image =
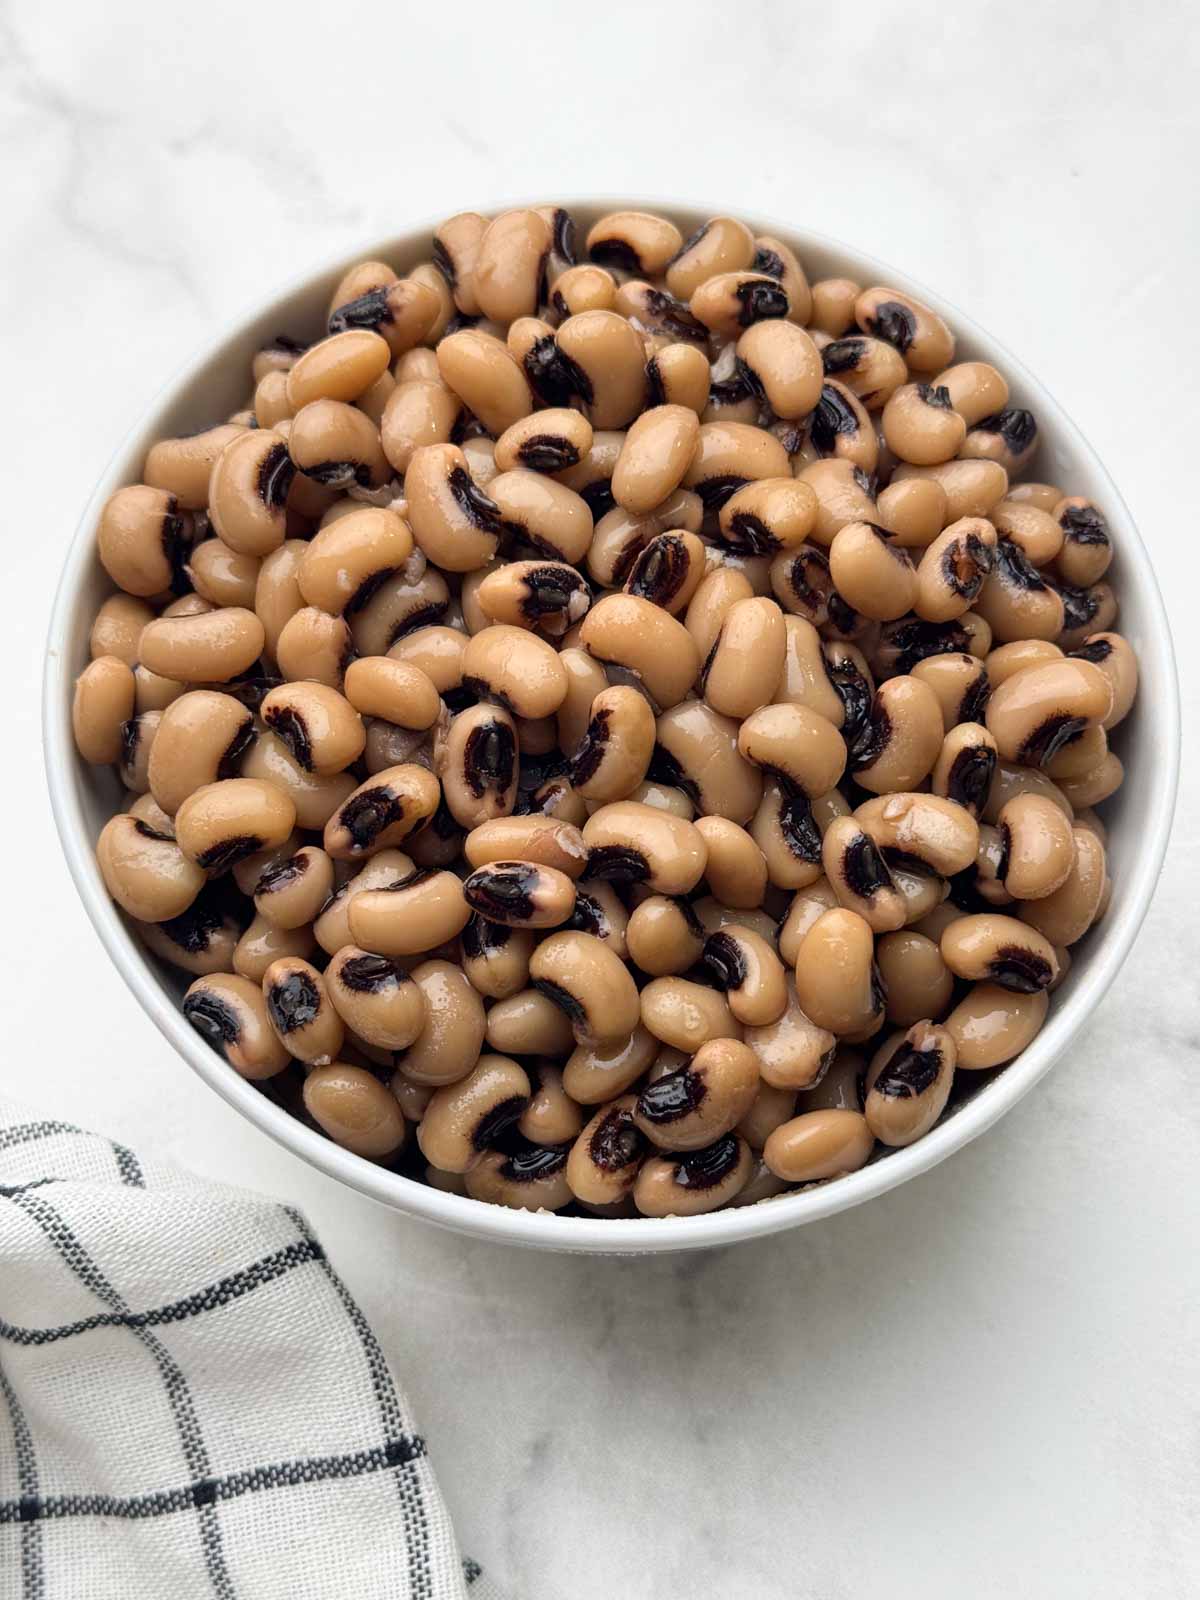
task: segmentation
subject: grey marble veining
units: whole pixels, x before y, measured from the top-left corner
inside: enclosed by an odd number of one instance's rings
[[[1088,4],[948,12],[930,1],[815,11],[780,5],[664,7],[657,39],[631,4],[577,17],[541,3],[523,8],[523,29],[471,0],[451,12],[371,6],[179,7],[0,4],[0,132],[5,451],[3,668],[10,757],[3,799],[7,859],[1,1086],[45,1108],[302,1204],[375,1324],[418,1409],[464,1542],[525,1596],[795,1600],[1182,1597],[1196,1588],[1196,1099],[1200,1046],[1196,755],[1190,746],[1168,870],[1135,951],[1098,1013],[1048,1078],[1000,1126],[931,1174],[853,1213],[745,1248],[637,1262],[503,1252],[421,1227],[344,1191],[255,1134],[174,1060],[107,964],[67,883],[39,780],[37,683],[46,618],[61,551],[92,483],[127,425],[190,351],[282,281],[413,218],[505,195],[659,191],[774,212],[878,251],[967,306],[1043,375],[1109,464],[1157,559],[1184,660],[1185,726],[1196,731],[1193,460],[1200,344],[1188,304],[1200,235],[1194,204],[1196,19],[1175,6],[1107,14]]]

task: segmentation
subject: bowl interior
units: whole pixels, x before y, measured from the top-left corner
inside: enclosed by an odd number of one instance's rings
[[[112,587],[94,554],[94,530],[102,502],[121,484],[138,481],[146,449],[155,438],[206,428],[246,403],[253,351],[281,332],[308,338],[321,330],[329,295],[348,264],[368,257],[385,259],[401,273],[429,257],[431,223],[369,246],[278,296],[171,383],[115,457],[84,513],[66,564],[52,620],[45,682],[44,733],[51,798],[65,854],[89,915],[126,982],[173,1046],[225,1099],[298,1155],[385,1204],[477,1236],[571,1251],[642,1253],[726,1243],[817,1219],[865,1200],[932,1166],[988,1127],[1044,1073],[1106,989],[1131,944],[1153,892],[1169,833],[1178,768],[1179,710],[1168,626],[1149,560],[1124,503],[1089,446],[1044,388],[997,342],[944,300],[881,263],[843,245],[764,218],[745,218],[756,231],[780,236],[796,250],[811,280],[835,275],[907,289],[942,313],[958,335],[958,358],[990,359],[1009,378],[1013,402],[1033,409],[1040,423],[1039,455],[1022,476],[1056,482],[1103,505],[1114,533],[1115,558],[1110,576],[1122,606],[1116,626],[1130,638],[1140,658],[1141,690],[1133,712],[1113,738],[1127,771],[1125,785],[1104,808],[1114,889],[1111,908],[1103,923],[1073,952],[1073,969],[1055,997],[1046,1028],[1015,1063],[982,1079],[921,1142],[878,1158],[859,1173],[750,1207],[687,1219],[595,1219],[510,1211],[442,1193],[352,1156],[296,1120],[239,1077],[185,1024],[177,1007],[188,979],[149,956],[106,895],[91,851],[99,831],[125,794],[111,770],[89,768],[76,757],[69,723],[73,679],[86,663],[91,617]],[[643,200],[642,206],[671,215],[686,235],[713,213],[711,209]],[[568,201],[582,233],[596,217],[633,201]]]

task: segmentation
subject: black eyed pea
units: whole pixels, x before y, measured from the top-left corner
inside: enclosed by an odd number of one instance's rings
[[[314,399],[330,399],[345,402],[357,401],[389,368],[393,359],[388,343],[376,333],[366,329],[352,329],[331,336],[311,346],[297,358],[287,374],[287,397],[293,416]]]
[[[465,1191],[473,1199],[514,1209],[554,1212],[571,1203],[574,1197],[566,1179],[569,1148],[567,1144],[547,1145],[521,1140],[514,1150],[487,1150],[471,1164],[465,1175]]]
[[[986,724],[995,739],[1000,758],[1033,767],[1044,767],[1072,737],[1088,727],[1101,724],[1112,708],[1113,688],[1100,669],[1087,661],[1065,658],[1020,670],[993,691],[986,712]]]
[[[1041,665],[1062,659],[1064,652],[1050,640],[1026,639],[1011,641],[1007,644],[998,646],[988,653],[985,662],[988,678],[993,690],[1027,666]]]
[[[180,850],[205,871],[222,870],[244,857],[283,842],[289,836],[296,821],[296,809],[289,797],[271,783],[251,778],[232,778],[207,784],[191,793],[180,805],[175,818],[176,833]]]
[[[551,227],[543,217],[535,210],[515,210],[502,213],[488,223],[479,239],[471,275],[472,290],[485,317],[506,325],[519,317],[533,315],[544,296],[546,263],[552,243]]]
[[[141,600],[123,593],[112,595],[103,602],[92,625],[89,640],[89,653],[93,660],[103,656],[114,656],[132,668],[138,664],[141,633],[145,626],[154,619],[155,613]]]
[[[494,459],[499,473],[521,468],[544,473],[563,472],[579,464],[591,450],[594,436],[591,424],[579,412],[564,408],[547,408],[531,414],[510,426],[496,441]]]
[[[192,1027],[244,1077],[253,1081],[268,1078],[283,1070],[291,1056],[272,1028],[262,991],[258,984],[236,974],[218,973],[199,977],[187,990],[182,1005],[183,1015]]]
[[[420,1033],[398,1063],[407,1078],[418,1085],[438,1087],[464,1079],[478,1063],[486,1026],[483,1003],[459,965],[436,958],[413,968],[410,975],[424,998],[425,1020]]]
[[[790,319],[803,327],[809,323],[813,308],[813,298],[806,274],[798,258],[787,244],[774,236],[761,236],[754,239],[754,255],[750,265],[754,272],[767,275],[780,283],[788,299]]]
[[[814,462],[804,467],[798,476],[813,492],[817,501],[817,511],[810,539],[823,547],[830,547],[838,531],[848,524],[857,523],[880,526],[878,510],[870,491],[870,479],[850,461],[836,457]]]
[[[886,1020],[905,1029],[926,1019],[943,1015],[949,1009],[953,995],[953,976],[942,958],[938,942],[912,928],[886,933],[876,943],[876,959],[887,994]]]
[[[1075,826],[1073,830],[1075,853],[1070,873],[1062,885],[1049,895],[1021,904],[1020,919],[1045,937],[1054,947],[1069,947],[1079,940],[1096,919],[1103,903],[1107,880],[1105,847],[1096,833],[1088,827]]]
[[[180,916],[157,923],[137,923],[138,934],[151,952],[171,965],[194,976],[229,972],[240,930],[237,922],[223,907],[217,896],[202,892]]]
[[[343,688],[346,699],[361,716],[375,717],[404,729],[423,731],[432,727],[437,720],[441,709],[440,696],[431,679],[419,667],[384,656],[368,656],[352,661],[346,669]]]
[[[296,470],[287,445],[280,433],[261,427],[230,440],[214,463],[208,490],[208,511],[214,530],[226,546],[242,555],[260,558],[281,546],[286,536],[286,509]]]
[[[109,655],[95,658],[76,680],[72,709],[72,723],[76,746],[84,760],[93,764],[109,764],[118,761],[123,753],[123,728],[134,712],[136,686],[134,674],[128,665],[117,657]]]
[[[955,803],[977,820],[988,802],[998,760],[995,739],[980,723],[962,722],[951,728],[946,735],[931,776],[932,793]]]
[[[648,1149],[647,1141],[634,1120],[635,1095],[624,1095],[600,1107],[575,1140],[566,1164],[567,1181],[574,1198],[589,1204],[611,1204],[629,1194]]]
[[[452,391],[497,439],[509,428],[534,410],[534,400],[525,374],[502,340],[477,329],[466,329],[449,335],[438,344],[437,355],[441,376]]]
[[[699,663],[704,660],[716,639],[724,617],[733,604],[754,594],[754,589],[743,573],[727,565],[719,565],[702,579],[688,605],[684,622],[695,643]],[[786,600],[780,595],[780,603],[786,606]]]
[[[462,655],[462,683],[481,699],[502,707],[514,715],[533,720],[553,715],[562,703],[566,693],[567,676],[553,647],[528,630],[499,623],[483,630],[468,640]]]
[[[684,477],[684,486],[698,494],[706,510],[719,511],[732,494],[751,481],[789,476],[790,465],[785,447],[770,432],[747,423],[734,421],[714,421],[701,424],[691,463]]]
[[[602,430],[624,429],[641,410],[645,396],[645,351],[639,331],[614,311],[594,310],[571,316],[561,324],[554,338],[558,364],[565,365],[574,393],[585,403],[586,413],[594,428]],[[548,399],[547,403],[559,404],[567,401]]]
[[[1069,820],[1074,809],[1055,783],[1039,770],[1000,759],[997,763],[992,785],[983,814],[983,820],[993,824],[998,823],[1000,810],[1016,793],[1034,793],[1044,796],[1060,807]]]
[[[905,900],[896,888],[887,864],[876,842],[857,818],[848,816],[835,818],[825,831],[822,842],[822,864],[826,878],[841,905],[859,914],[877,934],[900,929],[908,919]]]
[[[125,808],[125,813],[146,823],[153,829],[170,838],[174,838],[174,819],[161,809],[150,793],[133,796]]]
[[[367,415],[377,428],[381,428],[383,418],[388,402],[395,391],[396,384],[390,370],[384,370],[370,386],[359,395],[356,404]]]
[[[174,838],[158,830],[139,817],[120,813],[107,821],[96,844],[97,859],[108,893],[130,916],[143,923],[160,923],[182,916],[195,900],[206,882],[204,871],[187,856]]]
[[[884,340],[897,349],[914,372],[938,372],[953,359],[955,344],[954,336],[941,317],[919,301],[899,291],[884,287],[872,287],[862,291],[855,301],[855,320],[863,331]]]
[[[950,885],[939,877],[898,865],[890,865],[895,888],[903,897],[906,908],[905,927],[912,926],[922,921],[949,897]]]
[[[875,693],[867,723],[851,744],[848,765],[858,785],[874,794],[914,790],[931,774],[944,741],[942,710],[932,689],[920,680],[903,673],[884,682]]]
[[[252,358],[251,369],[252,378],[256,384],[267,373],[273,371],[287,372],[307,347],[303,342],[286,336],[279,336],[258,350]]]
[[[789,317],[790,305],[787,294],[780,281],[764,273],[743,270],[714,274],[702,282],[691,295],[688,306],[692,315],[721,340],[735,340],[745,330],[762,321]]]
[[[264,627],[254,612],[240,607],[223,607],[202,613],[157,619],[144,627],[139,644],[142,664],[157,675],[183,682],[224,683],[248,671],[260,657],[265,641]]]
[[[899,461],[921,466],[931,466],[950,461],[962,449],[967,430],[962,418],[952,407],[949,389],[921,382],[903,385],[892,394],[883,408],[881,423],[883,435],[889,449]]]
[[[581,832],[589,851],[587,875],[607,881],[643,883],[653,892],[671,895],[687,894],[700,882],[708,857],[703,837],[691,822],[656,807],[632,801],[619,801],[602,807],[589,817]]]
[[[417,544],[428,559],[447,572],[469,572],[486,565],[494,556],[501,527],[501,514],[498,505],[472,481],[462,451],[453,444],[424,445],[414,452],[405,476],[408,521]]]
[[[773,599],[755,597],[737,602],[727,611],[718,635],[705,661],[700,680],[706,702],[718,714],[742,719],[769,703],[783,670],[786,635],[782,611]]]
[[[745,824],[755,813],[761,799],[763,783],[760,771],[742,756],[738,748],[738,725],[734,720],[720,715],[702,701],[688,699],[658,717],[656,733],[657,741],[651,769],[660,782],[682,788],[701,813]]]
[[[794,1091],[777,1088],[760,1080],[754,1101],[733,1130],[748,1143],[753,1151],[761,1151],[772,1131],[795,1115],[796,1095]],[[748,1203],[745,1198],[751,1189],[749,1184],[739,1198],[739,1203]],[[782,1184],[770,1193],[781,1192]],[[767,1197],[760,1194],[756,1198]]]
[[[784,550],[773,558],[769,572],[769,580],[772,591],[784,610],[791,614],[802,617],[815,627],[822,627],[828,620],[833,588],[827,553],[814,544],[806,543],[793,550]],[[720,576],[725,569],[718,568],[713,577]]]
[[[1004,851],[1004,887],[1017,900],[1028,901],[1041,899],[1061,888],[1071,874],[1075,859],[1074,831],[1066,815],[1052,800],[1036,794],[1015,794],[1000,810],[997,825],[1002,835]]]
[[[626,967],[604,942],[590,934],[569,930],[551,934],[540,943],[530,961],[531,986],[549,998],[568,1015],[578,1044],[589,1044],[624,1038],[631,1033],[640,1016],[638,992]]]
[[[342,1020],[332,1003],[323,976],[308,962],[298,957],[285,957],[272,963],[263,975],[262,991],[270,1024],[280,1042],[289,1055],[311,1066],[325,1065],[337,1058],[343,1044],[345,1031]]]
[[[746,556],[774,556],[800,551],[813,528],[818,514],[816,496],[809,486],[793,478],[760,479],[736,491],[725,503],[720,512],[717,539],[725,549]]]
[[[387,343],[394,359],[435,333],[446,308],[453,308],[443,279],[433,267],[418,267],[409,277],[366,290],[333,310],[326,326],[330,335],[353,329],[364,329],[378,333]]]
[[[617,287],[611,274],[605,268],[587,264],[569,267],[554,280],[550,287],[550,305],[560,321],[570,316],[587,311],[613,309]]]
[[[1052,943],[1035,929],[1012,917],[995,912],[961,917],[945,929],[940,942],[941,955],[946,964],[957,976],[975,982],[987,981],[1021,993],[1028,993],[1047,988],[1057,975],[1057,960]]]
[[[347,912],[350,936],[356,944],[374,953],[395,957],[415,956],[434,950],[458,937],[471,915],[460,880],[453,872],[417,868],[402,877],[374,888],[362,889],[351,896]]]
[[[1044,989],[1026,993],[1014,991],[989,982],[975,984],[941,1024],[955,1045],[956,1067],[960,1070],[988,1070],[1011,1060],[1026,1048],[1040,1030],[1048,1010],[1048,993]]]
[[[282,676],[291,681],[313,680],[333,689],[340,689],[346,666],[354,655],[354,643],[349,625],[344,619],[313,606],[305,606],[293,614],[283,626],[276,642],[276,659]]]
[[[671,294],[685,300],[690,298],[702,284],[714,276],[748,269],[755,259],[755,242],[750,230],[739,220],[725,215],[710,219],[681,244],[673,258],[666,266],[666,285]]]
[[[844,660],[831,663],[826,654],[827,647],[812,623],[800,616],[790,615],[784,618],[785,636],[784,664],[773,697],[774,702],[805,705],[842,730],[847,724],[847,705],[838,684],[845,686],[848,680]],[[862,686],[862,716],[866,713],[871,693],[864,678]],[[852,647],[837,645],[838,653],[847,651]]]
[[[497,475],[488,485],[503,531],[549,560],[573,564],[582,561],[593,538],[594,528],[591,509],[583,498],[556,480],[526,469],[515,469]]]
[[[1050,514],[1062,532],[1063,542],[1057,555],[1056,568],[1062,579],[1069,585],[1083,587],[1095,584],[1105,575],[1111,563],[1113,551],[1106,520],[1094,503],[1084,497],[1072,496],[1061,499]]]
[[[996,529],[984,518],[967,517],[952,523],[925,550],[918,567],[913,608],[920,617],[937,623],[954,620],[970,609],[979,597],[992,568],[997,542]]]
[[[651,1155],[639,1169],[632,1191],[636,1207],[642,1215],[654,1217],[699,1215],[719,1208],[731,1202],[748,1183],[753,1165],[752,1152],[744,1140],[729,1132],[706,1148],[678,1154]]]
[[[342,947],[351,943],[348,913],[351,897],[363,889],[379,887],[411,873],[415,864],[408,855],[398,850],[384,849],[371,858],[357,874],[340,883],[326,902],[314,921],[313,930],[316,941],[328,955],[333,955]]]
[[[298,584],[299,565],[309,546],[305,540],[288,540],[259,563],[253,608],[264,628],[266,652],[273,658],[276,654],[279,637],[284,626],[305,605]]]
[[[706,352],[708,345],[708,330],[691,313],[686,303],[677,299],[667,291],[641,279],[630,279],[621,284],[610,301],[611,308],[628,319],[647,341],[647,349],[656,351],[671,342],[687,342]]]
[[[777,931],[777,943],[780,956],[789,967],[794,967],[800,943],[809,929],[824,911],[834,909],[839,903],[829,881],[822,876],[792,894],[787,911]]]
[[[962,459],[984,459],[996,462],[1013,476],[1026,466],[1036,452],[1039,435],[1037,422],[1033,413],[1023,408],[1008,407],[979,420],[968,432],[959,452]]]
[[[405,573],[413,552],[413,535],[407,523],[394,510],[364,505],[322,528],[308,545],[296,572],[299,589],[306,603],[335,615],[359,611],[390,577]]]
[[[489,921],[520,929],[559,927],[570,919],[576,904],[576,885],[568,875],[555,868],[521,860],[495,860],[475,869],[463,882],[462,891],[467,907]]]
[[[758,321],[738,337],[736,348],[738,373],[758,399],[766,403],[777,418],[792,420],[808,416],[817,407],[822,395],[824,376],[821,355],[809,335],[793,321]]]
[[[1114,591],[1105,581],[1087,588],[1078,588],[1056,580],[1055,586],[1064,606],[1064,626],[1056,639],[1064,651],[1071,653],[1081,646],[1092,633],[1110,630],[1116,621],[1118,606]]]
[[[623,584],[624,591],[651,602],[673,615],[678,615],[690,602],[709,569],[711,558],[711,551],[693,532],[681,531],[655,535],[638,553]]]
[[[991,572],[974,602],[976,609],[1002,644],[1027,640],[1052,640],[1062,632],[1065,618],[1063,599],[1030,561],[1018,544],[1002,536],[995,545]]]
[[[953,1083],[956,1052],[954,1041],[946,1029],[927,1020],[919,1020],[905,1032],[894,1034],[875,1053],[866,1076],[865,1118],[874,1137],[889,1147],[901,1147],[917,1141],[935,1125],[945,1109]]]
[[[1009,485],[1007,472],[996,461],[956,459],[933,466],[914,466],[904,462],[893,473],[893,483],[919,477],[937,482],[945,493],[947,505],[946,514],[948,522],[969,516],[988,517],[994,507],[1007,497]]]
[[[845,278],[829,278],[813,283],[811,290],[812,301],[811,326],[829,338],[838,339],[855,325],[855,306],[863,287],[856,282]]]
[[[863,402],[844,385],[832,379],[824,379],[818,400],[788,448],[795,457],[797,472],[812,459],[833,457],[847,460],[866,474],[874,474],[879,458],[879,446],[874,424]]]
[[[770,1171],[790,1183],[807,1183],[827,1180],[855,1172],[867,1164],[874,1146],[874,1135],[864,1115],[855,1109],[824,1108],[804,1112],[775,1130],[768,1139],[763,1151],[763,1159]]]
[[[731,1012],[737,1022],[753,1027],[761,1027],[777,1021],[784,1013],[788,999],[784,968],[772,944],[753,929],[741,924],[734,923],[708,935],[701,954],[700,964],[709,980],[725,995]]]
[[[599,1105],[622,1093],[651,1067],[661,1050],[660,1042],[638,1023],[628,1037],[602,1043],[577,1045],[563,1071],[564,1090],[580,1105]]]
[[[162,489],[135,484],[115,491],[102,509],[97,536],[97,554],[107,573],[124,593],[143,599],[169,592],[183,594],[190,586],[185,570],[195,535],[194,519],[182,511],[176,496]]]
[[[593,606],[582,622],[581,633],[582,644],[596,659],[635,674],[659,709],[666,710],[682,701],[694,683],[700,664],[694,640],[685,626],[652,602],[632,594],[610,594]]]
[[[194,547],[187,565],[187,573],[197,594],[215,606],[238,606],[252,609],[255,601],[257,581],[261,563],[257,558],[241,554],[231,549],[218,537],[205,540]]]
[[[960,804],[943,797],[917,792],[885,793],[862,804],[854,814],[856,820],[871,837],[890,863],[927,875],[949,878],[973,865],[978,851],[978,825],[973,815]]]
[[[546,815],[530,814],[497,818],[473,827],[464,841],[463,852],[470,867],[477,868],[498,861],[524,861],[553,868],[576,880],[586,868],[588,851],[579,827]]]
[[[284,858],[265,867],[254,884],[253,895],[256,912],[274,926],[285,929],[293,929],[313,923],[334,890],[333,863],[326,853],[318,847],[306,845]]]
[[[730,1132],[752,1107],[760,1083],[758,1063],[752,1051],[735,1038],[722,1037],[702,1043],[686,1064],[660,1077],[643,1089],[636,1102],[634,1121],[641,1133],[654,1145],[669,1151],[699,1150]]]
[[[667,219],[641,211],[623,211],[607,215],[594,224],[587,235],[586,248],[590,259],[599,265],[644,277],[659,277],[683,246],[683,239],[677,227]]]
[[[642,413],[629,428],[612,474],[612,491],[615,502],[634,515],[647,515],[680,486],[691,464],[699,438],[700,426],[696,413],[686,406],[660,405]]]
[[[305,771],[325,775],[340,772],[357,760],[365,745],[365,732],[360,715],[343,695],[319,682],[288,682],[273,689],[263,698],[260,714],[265,725],[277,735]]]
[[[574,1040],[570,1021],[553,1001],[534,989],[528,988],[492,1004],[487,1014],[486,1045],[493,1051],[510,1056],[566,1058],[573,1050]]]
[[[463,406],[458,396],[436,376],[436,381],[416,380],[398,383],[389,397],[378,422],[382,447],[389,463],[400,474],[406,473],[416,451],[421,447],[449,443],[463,418]]]
[[[839,337],[823,346],[820,353],[825,377],[837,380],[861,401],[869,413],[881,410],[892,396],[908,379],[908,368],[902,355],[890,344],[878,338],[854,335],[847,337]]]
[[[873,957],[874,943],[871,926],[856,912],[840,907],[820,916],[802,940],[796,962],[796,994],[802,1011],[815,1025],[837,1035],[866,1036],[882,1022],[886,998]]]
[[[518,769],[518,743],[513,717],[501,706],[483,703],[469,708],[453,719],[444,733],[439,732],[435,745],[434,766],[442,785],[443,798],[457,824],[468,830],[493,819],[511,814],[516,801]]]
[[[474,272],[481,241],[488,226],[487,219],[475,212],[461,212],[445,220],[434,233],[432,251],[434,263],[445,279],[452,292],[457,310],[467,316],[479,316],[481,308],[474,286]]]
[[[685,406],[699,417],[709,405],[710,367],[706,354],[695,344],[676,342],[659,349],[651,356],[646,366],[647,397],[653,405],[674,405]]]
[[[948,390],[952,407],[962,417],[968,428],[973,428],[986,418],[1003,412],[1007,406],[1009,397],[1008,383],[994,366],[982,361],[966,361],[940,371],[932,382]]]
[[[892,531],[898,544],[909,549],[924,548],[936,538],[948,522],[946,494],[939,483],[927,479],[909,478],[892,481],[878,493],[876,505],[879,521]]]
[[[707,857],[704,876],[711,892],[720,903],[733,909],[755,909],[762,905],[768,885],[767,865],[761,850],[747,830],[723,815],[705,815],[696,819],[695,825],[706,845]]]
[[[308,926],[289,930],[277,928],[257,914],[242,933],[235,946],[232,958],[233,972],[261,988],[262,978],[272,963],[286,957],[310,958],[314,954],[315,942],[312,930]]]
[[[770,778],[764,787],[762,800],[750,824],[750,835],[763,856],[770,885],[785,890],[796,890],[810,885],[821,876],[821,849],[822,833],[813,811],[812,803],[802,790],[787,781]]]
[[[242,759],[240,772],[242,777],[263,780],[273,785],[286,795],[295,807],[297,823],[303,829],[322,830],[333,814],[352,794],[356,785],[355,776],[348,772],[324,775],[307,772],[284,743],[273,733],[265,730],[259,734]]]
[[[1128,642],[1122,635],[1112,632],[1098,632],[1091,635],[1071,652],[1074,658],[1089,662],[1106,676],[1113,691],[1113,705],[1101,725],[1106,732],[1110,732],[1127,716],[1136,697],[1138,682],[1138,666],[1136,657]]]
[[[403,1148],[407,1138],[407,1124],[396,1097],[369,1069],[340,1061],[313,1068],[303,1085],[304,1106],[309,1115],[334,1143],[367,1160],[384,1162]]]
[[[336,860],[353,860],[400,843],[434,815],[440,798],[440,786],[434,775],[414,762],[395,766],[373,776],[353,791],[331,816],[324,830],[324,848]]]
[[[383,453],[378,428],[362,411],[343,402],[332,400],[317,400],[309,403],[293,418],[287,437],[287,450],[294,465],[308,479],[324,488],[343,488],[353,484],[364,489],[376,489],[386,483],[391,475],[391,467]]]
[[[644,696],[635,689],[619,685],[602,690],[592,702],[588,724],[571,758],[570,780],[575,790],[587,800],[605,803],[625,799],[644,779],[654,750],[656,731],[654,715]]]
[[[257,381],[253,401],[253,410],[257,429],[265,431],[279,430],[279,438],[285,438],[284,429],[295,413],[287,397],[286,372],[270,371]]]
[[[231,871],[231,876],[239,892],[244,896],[253,897],[259,879],[266,870],[290,859],[304,842],[298,827],[284,840],[271,848],[256,852],[235,863]],[[173,819],[168,819],[173,833]]]
[[[692,968],[699,959],[706,935],[690,903],[684,898],[655,894],[643,899],[632,911],[626,929],[626,940],[629,959],[651,977],[680,975]]]
[[[725,997],[715,988],[676,975],[668,975],[651,980],[641,992],[640,1009],[642,1024],[664,1044],[690,1054],[710,1039],[740,1039],[741,1030]]]
[[[376,592],[349,620],[349,634],[353,651],[365,656],[386,654],[409,635],[428,629],[438,629],[451,620],[449,586],[440,571],[428,564],[418,578],[412,580],[411,573],[417,561],[424,557],[417,552],[403,571],[384,581]],[[461,627],[450,629],[459,639],[458,654],[465,646]],[[439,679],[431,671],[430,678],[440,687]]]
[[[462,967],[472,986],[480,994],[496,1001],[510,996],[527,987],[529,962],[535,943],[535,936],[531,932],[492,922],[475,913],[464,928],[460,944]]]
[[[738,737],[738,749],[745,759],[784,779],[811,799],[827,794],[836,787],[846,767],[846,747],[839,732],[829,721],[806,706],[780,703],[761,707],[743,721]]]
[[[536,628],[554,637],[560,637],[586,614],[592,599],[587,582],[573,566],[560,562],[541,560],[505,562],[492,568],[482,579],[476,591],[476,598],[486,624],[499,623],[530,629]]]
[[[910,669],[912,675],[932,689],[941,707],[944,729],[948,733],[961,723],[979,723],[983,719],[994,682],[983,662],[975,656],[966,651],[946,651],[917,661]]]
[[[144,484],[164,491],[178,502],[178,507],[186,511],[199,511],[207,506],[212,469],[218,457],[230,441],[248,431],[239,425],[223,424],[185,437],[162,439],[150,447],[143,469]]]
[[[629,915],[616,891],[609,884],[596,880],[585,879],[577,884],[575,906],[567,926],[588,933],[608,943],[614,953],[624,960],[628,956],[627,931]]]
[[[919,588],[917,574],[906,550],[896,544],[889,531],[874,523],[859,521],[845,524],[836,532],[829,549],[830,574],[835,588],[847,603],[864,616],[879,621],[893,621],[911,609]]]
[[[373,290],[389,288],[399,281],[397,273],[387,264],[377,260],[368,260],[356,264],[347,270],[340,279],[328,303],[327,320],[341,307],[347,305]]]

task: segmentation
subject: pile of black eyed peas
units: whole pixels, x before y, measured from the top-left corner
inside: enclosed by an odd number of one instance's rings
[[[1108,905],[1105,829],[1094,810],[1123,780],[1108,737],[1133,704],[1138,671],[1105,576],[1112,552],[1103,510],[1056,484],[1016,481],[1038,447],[1038,425],[990,364],[961,361],[942,317],[903,293],[835,278],[811,284],[788,244],[720,216],[686,239],[668,218],[623,211],[594,224],[577,263],[571,217],[548,207],[447,220],[408,276],[366,260],[337,285],[324,329],[297,329],[256,353],[246,408],[199,434],[155,443],[138,484],[116,491],[101,514],[97,552],[116,589],[97,614],[73,712],[81,756],[116,768],[129,799],[96,846],[104,881],[154,956],[192,976],[183,1013],[231,1067],[349,1150],[445,1189],[509,1206],[657,1217],[745,1204],[847,1173],[932,1129],[963,1080],[1012,1060],[1037,1034],[1075,945]]]

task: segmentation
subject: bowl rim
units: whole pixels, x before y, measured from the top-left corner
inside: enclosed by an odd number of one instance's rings
[[[94,525],[100,506],[127,478],[128,459],[159,418],[219,358],[286,303],[359,260],[403,254],[443,219],[427,219],[311,268],[231,321],[159,389],[118,446],[82,512],[62,567],[50,618],[43,683],[44,759],[52,810],[66,862],[86,913],[118,972],[152,1022],[202,1080],[258,1129],[319,1170],[389,1208],[476,1238],[572,1253],[636,1255],[718,1246],[762,1237],[850,1209],[928,1171],[986,1131],[1041,1079],[1071,1040],[1121,967],[1146,915],[1167,849],[1179,776],[1181,720],[1178,679],[1168,620],[1153,565],[1128,508],[1092,445],[1046,387],[1005,346],[943,295],[838,238],[773,218],[681,198],[581,195],[555,201],[573,210],[649,209],[672,216],[736,214],[757,233],[775,234],[838,257],[859,281],[879,281],[916,296],[995,357],[1104,486],[1106,510],[1154,627],[1140,654],[1152,653],[1166,693],[1138,713],[1151,719],[1163,760],[1149,775],[1139,819],[1144,839],[1136,858],[1123,868],[1124,903],[1104,928],[1086,969],[1031,1045],[927,1136],[848,1176],[760,1203],[691,1217],[645,1218],[562,1217],[554,1213],[511,1210],[435,1189],[351,1154],[292,1116],[235,1073],[188,1025],[103,887],[75,779],[77,763],[71,728],[70,614],[94,557]],[[481,208],[484,215],[541,201],[514,198]]]

